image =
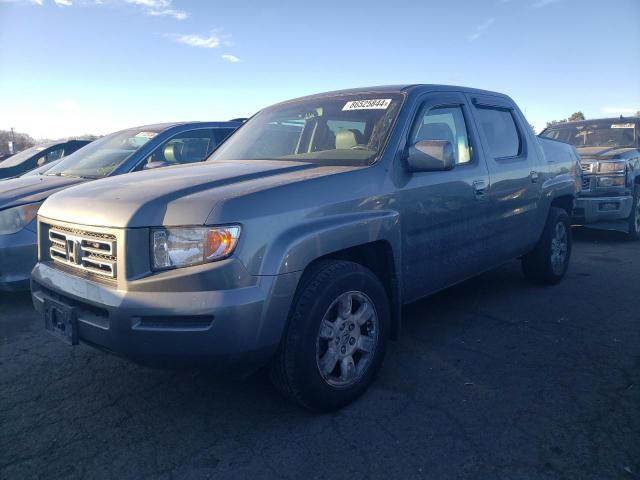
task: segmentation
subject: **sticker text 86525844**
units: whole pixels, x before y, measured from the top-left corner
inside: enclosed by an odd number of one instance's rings
[[[375,109],[387,109],[391,102],[391,99],[368,99],[364,100],[356,100],[347,102],[343,107],[342,111],[358,110]]]

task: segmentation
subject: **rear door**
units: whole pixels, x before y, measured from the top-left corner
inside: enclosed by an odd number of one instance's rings
[[[453,143],[457,165],[450,171],[409,173],[398,192],[402,199],[403,266],[405,295],[408,300],[415,299],[474,275],[485,268],[485,239],[489,233],[486,223],[487,207],[485,192],[489,185],[489,176],[477,135],[470,118],[469,108],[462,93],[433,93],[423,96],[407,140],[407,147],[421,140],[443,140]]]
[[[507,98],[487,95],[470,95],[473,114],[484,152],[491,180],[491,188],[487,191],[492,235],[490,239],[490,251],[494,258],[494,263],[512,258],[522,254],[537,242],[539,234],[538,208],[541,192],[541,181],[539,160],[536,150],[529,145],[530,129],[524,118],[511,102]]]

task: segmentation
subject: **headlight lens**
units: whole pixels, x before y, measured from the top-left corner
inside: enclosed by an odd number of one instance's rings
[[[598,171],[600,173],[606,174],[611,173],[624,173],[626,168],[626,164],[623,160],[622,162],[599,162]]]
[[[39,208],[43,202],[39,202],[11,208],[1,211],[0,212],[0,235],[7,235],[16,233],[23,229],[28,224],[35,219]]]
[[[625,185],[625,176],[604,176],[597,179],[597,186],[602,188],[615,187],[620,187]]]
[[[151,233],[151,245],[153,270],[159,270],[183,267],[224,259],[233,253],[241,231],[240,226],[222,226],[218,227],[181,227],[154,229]]]

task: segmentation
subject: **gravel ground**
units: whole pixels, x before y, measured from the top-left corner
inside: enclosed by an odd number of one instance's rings
[[[640,242],[631,243],[614,233],[578,230],[569,275],[561,285],[547,289],[526,284],[516,261],[406,308],[403,336],[391,345],[381,375],[363,398],[337,414],[313,415],[284,402],[261,375],[237,382],[221,381],[202,371],[163,371],[144,368],[84,346],[71,348],[45,333],[27,295],[0,294],[0,479],[56,478],[175,479],[226,478],[292,478],[569,479],[640,479]]]

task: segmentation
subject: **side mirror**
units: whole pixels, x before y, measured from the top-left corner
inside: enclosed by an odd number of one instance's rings
[[[452,144],[448,141],[432,140],[418,141],[416,144],[409,148],[409,152],[407,158],[408,169],[413,172],[446,171],[453,169],[455,165],[455,158]]]
[[[165,167],[169,166],[176,165],[175,163],[164,161],[154,161],[148,163],[144,166],[143,170],[147,170]]]

